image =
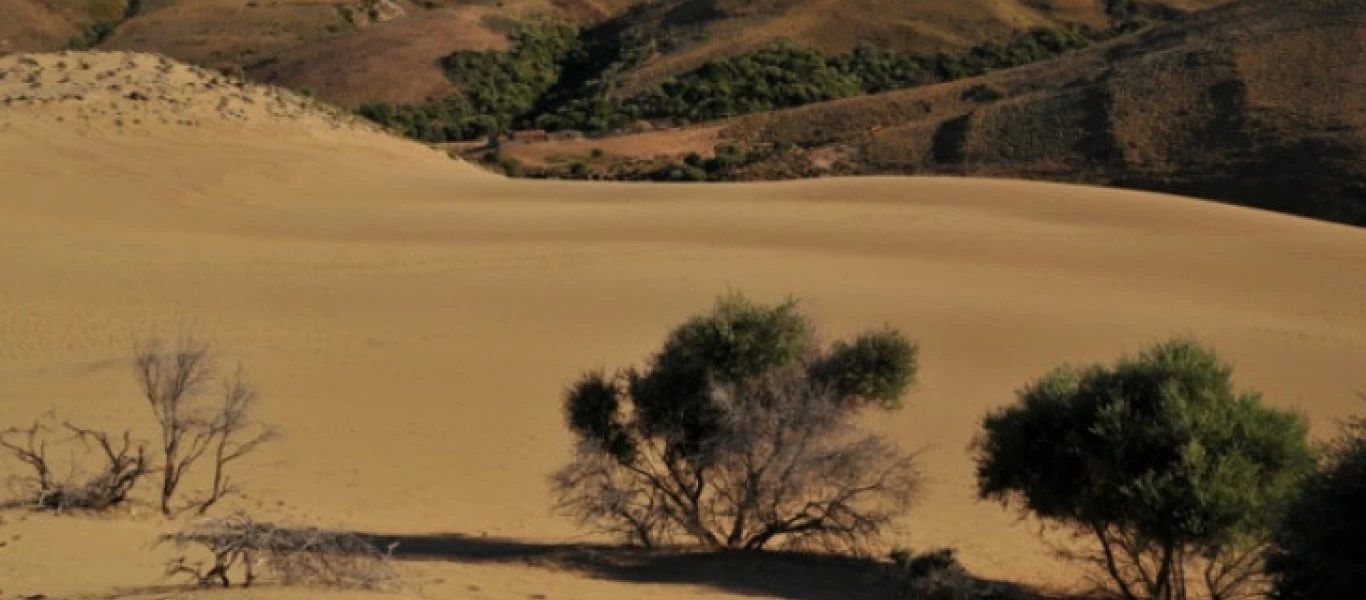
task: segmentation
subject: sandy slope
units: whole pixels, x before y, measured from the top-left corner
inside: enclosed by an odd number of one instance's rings
[[[138,424],[144,418],[125,363],[133,338],[188,323],[217,341],[227,362],[244,362],[267,396],[262,414],[288,437],[244,467],[245,505],[270,518],[395,534],[448,536],[407,542],[438,557],[405,565],[430,598],[701,598],[723,593],[811,598],[870,597],[874,588],[777,564],[758,572],[713,561],[567,571],[534,545],[583,539],[571,524],[550,514],[544,479],[569,452],[559,410],[559,391],[582,369],[641,360],[669,327],[731,288],[768,300],[797,293],[833,336],[888,321],[923,343],[923,382],[903,413],[877,424],[922,455],[931,484],[897,542],[958,546],[967,564],[984,575],[1054,583],[1075,582],[1076,572],[1057,564],[1013,514],[972,500],[967,444],[983,411],[1010,400],[1012,389],[1060,361],[1108,358],[1170,333],[1191,333],[1216,344],[1237,366],[1242,384],[1263,389],[1273,403],[1306,409],[1320,426],[1359,407],[1351,392],[1366,385],[1366,231],[1166,196],[1068,186],[960,179],[868,179],[723,186],[611,185],[507,181],[307,107],[308,101],[262,88],[207,83],[201,74],[142,55],[0,58],[0,213],[0,419],[16,425],[49,408],[96,425]],[[100,594],[154,584],[163,555],[140,550],[166,524],[143,513],[132,517],[62,520],[6,514],[0,529],[0,594]],[[128,99],[132,90],[167,96],[162,100]],[[309,593],[264,590],[265,597],[307,597]]]

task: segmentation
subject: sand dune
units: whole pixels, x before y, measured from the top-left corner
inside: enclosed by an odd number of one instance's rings
[[[641,361],[669,327],[733,288],[766,300],[796,293],[832,336],[884,321],[904,330],[924,346],[922,383],[901,414],[876,424],[910,447],[921,447],[930,485],[895,543],[958,546],[967,565],[986,576],[1055,584],[1075,583],[1078,572],[1055,561],[1015,514],[972,500],[971,464],[964,450],[983,411],[1011,400],[1013,389],[1060,361],[1106,359],[1172,333],[1192,334],[1213,343],[1236,365],[1240,383],[1263,390],[1274,404],[1305,409],[1323,432],[1333,419],[1360,408],[1352,392],[1366,386],[1366,231],[1168,196],[1071,186],[964,179],[886,178],[733,185],[614,185],[504,180],[266,88],[208,83],[211,76],[149,56],[110,54],[0,58],[0,380],[2,425],[19,424],[49,408],[96,425],[135,425],[145,420],[125,363],[135,337],[188,324],[217,341],[226,362],[242,361],[265,393],[261,415],[285,430],[284,440],[243,466],[244,506],[268,518],[409,537],[408,546],[433,550],[405,566],[429,598],[552,598],[871,597],[872,590],[827,577],[827,587],[777,587],[804,570],[778,564],[743,573],[716,561],[605,567],[550,559],[559,543],[594,540],[550,513],[545,478],[570,452],[559,409],[560,391],[581,369]],[[164,554],[140,550],[166,523],[144,514],[97,519],[3,516],[0,532],[0,594],[107,595],[155,583]],[[309,598],[306,592],[264,589],[251,597]]]

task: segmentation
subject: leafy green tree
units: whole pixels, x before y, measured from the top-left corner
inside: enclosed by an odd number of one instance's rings
[[[1309,478],[1300,493],[1287,509],[1275,535],[1275,548],[1268,562],[1268,569],[1276,583],[1272,597],[1277,600],[1330,600],[1366,597],[1366,419],[1358,419],[1350,423],[1343,435],[1328,448],[1322,468]]]
[[[1258,590],[1268,528],[1313,461],[1305,420],[1297,414],[1265,407],[1257,393],[1234,391],[1230,369],[1212,351],[1190,340],[1176,339],[1153,346],[1135,357],[1122,359],[1112,366],[1060,367],[1018,391],[1017,404],[992,412],[984,420],[982,433],[975,442],[979,496],[999,500],[1095,540],[1098,554],[1084,556],[1103,568],[1118,593],[1126,599],[1180,600],[1188,597],[1188,587],[1202,587],[1209,598],[1227,599]]]
[[[810,322],[791,301],[769,307],[734,295],[721,298],[710,313],[695,317],[673,330],[645,370],[630,368],[611,376],[598,370],[584,374],[566,393],[567,424],[580,441],[574,460],[552,478],[560,508],[587,524],[646,546],[688,538],[706,546],[758,550],[775,544],[861,551],[908,505],[918,478],[909,457],[878,436],[858,433],[852,418],[864,408],[893,409],[915,379],[917,347],[896,331],[884,329],[863,334],[853,342],[820,348]]]

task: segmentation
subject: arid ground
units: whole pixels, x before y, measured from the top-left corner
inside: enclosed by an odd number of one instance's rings
[[[247,496],[233,503],[267,519],[400,537],[401,566],[426,598],[873,598],[877,582],[839,576],[839,568],[704,558],[626,564],[561,556],[562,544],[602,542],[552,513],[546,478],[572,450],[560,411],[561,391],[581,370],[643,361],[669,328],[731,289],[768,301],[796,294],[832,337],[882,322],[897,327],[922,344],[922,379],[900,414],[871,424],[920,454],[927,481],[922,497],[891,544],[957,547],[966,566],[986,577],[1068,587],[1081,579],[1076,567],[1058,561],[1016,513],[974,499],[969,443],[984,411],[1011,401],[1013,390],[1062,361],[1106,360],[1172,334],[1190,334],[1215,345],[1235,366],[1239,384],[1262,390],[1270,403],[1306,411],[1322,435],[1337,418],[1363,409],[1353,392],[1366,388],[1366,230],[1171,196],[1075,186],[956,178],[874,178],[729,185],[637,185],[507,180],[329,113],[293,94],[231,82],[145,54],[67,54],[0,58],[0,427],[23,425],[47,410],[93,425],[141,427],[148,422],[128,365],[135,339],[189,328],[213,340],[225,365],[243,364],[262,390],[261,417],[283,429],[284,438],[242,464],[239,477]],[[146,548],[156,535],[173,527],[146,507],[94,518],[0,514],[0,595],[103,596],[151,591],[171,550]],[[266,588],[214,597],[318,597],[318,592]]]

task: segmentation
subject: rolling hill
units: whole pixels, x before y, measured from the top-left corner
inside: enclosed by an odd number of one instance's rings
[[[619,26],[644,38],[663,40],[659,56],[622,78],[621,96],[638,92],[666,78],[694,69],[709,60],[733,56],[784,40],[834,53],[848,51],[862,41],[899,52],[926,52],[964,50],[989,39],[1001,39],[1030,28],[1082,26],[1101,31],[1111,25],[1112,17],[1106,12],[1109,4],[1129,6],[1127,2],[1110,3],[1091,0],[663,0],[642,5],[640,10],[621,18]],[[1182,12],[1215,6],[1225,0],[1189,0],[1141,3],[1132,11],[1169,17]]]

